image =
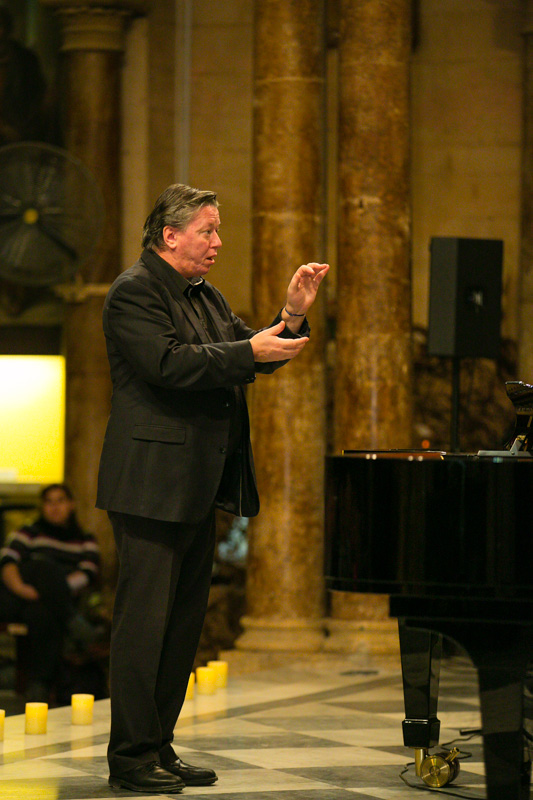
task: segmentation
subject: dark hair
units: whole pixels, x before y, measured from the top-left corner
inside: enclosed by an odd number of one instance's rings
[[[73,500],[73,495],[71,490],[66,484],[62,483],[55,483],[47,486],[42,489],[40,493],[40,498],[41,502],[45,501],[49,493],[54,490],[62,490],[69,500]]]
[[[153,209],[144,224],[141,243],[143,248],[164,249],[163,229],[167,226],[180,230],[184,230],[195,215],[202,207],[209,205],[218,207],[216,192],[200,190],[183,184],[172,184],[163,191],[156,201]]]

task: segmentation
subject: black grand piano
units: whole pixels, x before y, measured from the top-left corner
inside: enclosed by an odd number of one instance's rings
[[[439,742],[438,697],[442,636],[453,638],[466,650],[478,671],[484,756],[488,800],[528,800],[530,778],[528,722],[531,715],[523,698],[533,686],[528,679],[528,668],[533,659],[533,507],[533,385],[510,381],[505,387],[517,414],[515,433],[504,451],[482,451],[474,455],[419,451],[349,451],[326,458],[326,583],[329,589],[390,594],[390,615],[398,618],[405,708],[403,727],[404,746],[414,748],[416,774],[430,787],[437,788],[454,779],[459,769],[455,750],[445,756],[429,753]]]

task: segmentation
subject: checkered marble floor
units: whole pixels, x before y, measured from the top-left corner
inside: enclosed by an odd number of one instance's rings
[[[214,768],[220,778],[213,787],[186,788],[179,796],[205,800],[408,800],[430,790],[415,776],[411,752],[402,746],[403,702],[400,669],[362,668],[353,657],[297,664],[247,677],[230,677],[227,689],[219,689],[214,696],[198,696],[186,702],[175,733],[175,749],[185,761]],[[6,717],[4,742],[0,746],[0,799],[7,800],[105,800],[126,797],[162,797],[111,789],[107,783],[106,749],[109,725],[109,700],[97,701],[92,726],[71,726],[69,708],[50,709],[46,735],[24,735],[24,715]],[[466,659],[452,658],[442,664],[439,717],[441,721],[441,745],[458,738],[460,728],[477,728],[480,723],[475,673]],[[480,737],[459,743],[462,752],[468,752],[456,781],[437,792],[470,798],[483,798],[485,793]]]

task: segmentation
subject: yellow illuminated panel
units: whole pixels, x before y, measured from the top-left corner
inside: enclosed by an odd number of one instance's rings
[[[0,483],[15,484],[42,484],[64,481],[65,379],[65,359],[61,356],[0,356]]]

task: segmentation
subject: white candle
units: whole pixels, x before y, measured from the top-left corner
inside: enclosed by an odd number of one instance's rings
[[[208,661],[207,666],[215,670],[215,681],[217,687],[227,687],[228,668],[228,664],[226,661],[216,660],[211,660],[213,661]]]
[[[25,734],[44,734],[47,730],[47,722],[48,704],[41,702],[28,702],[25,706]]]
[[[72,716],[72,724],[76,725],[87,725],[92,724],[93,718],[94,695],[90,694],[74,694],[71,696]]]
[[[210,695],[215,693],[216,689],[215,675],[215,671],[210,667],[205,666],[196,668],[196,681],[198,694]]]
[[[195,674],[191,673],[189,677],[187,690],[186,693],[185,699],[187,700],[192,699],[194,698],[194,694]]]

